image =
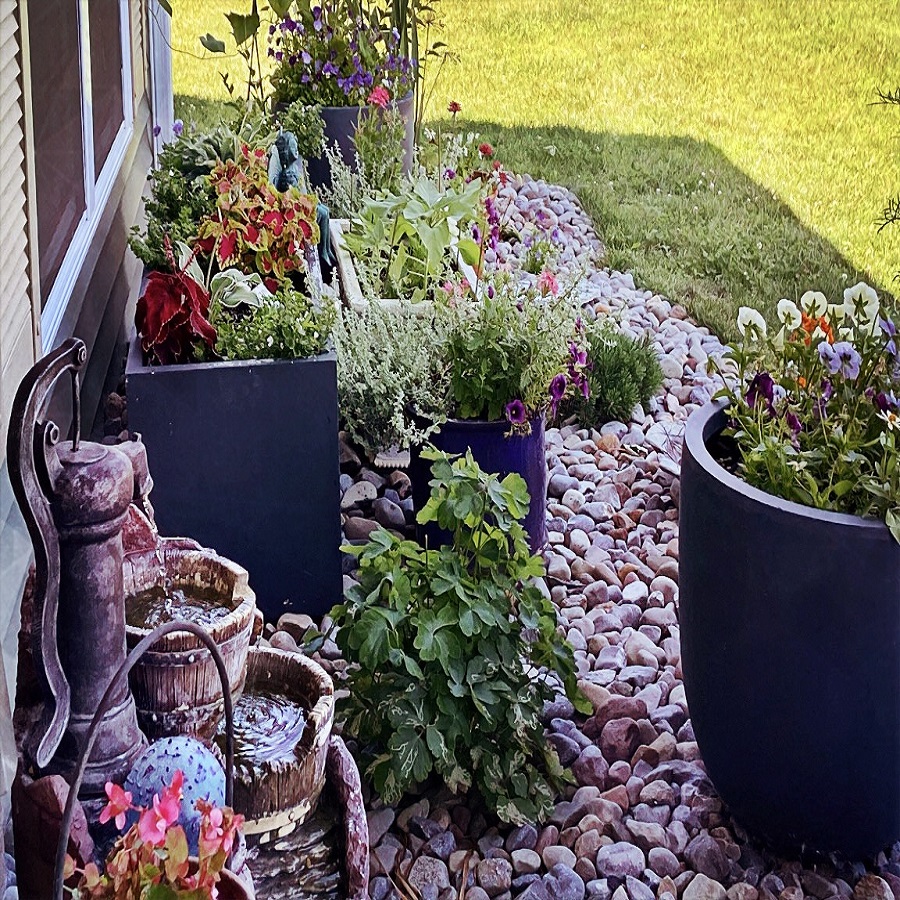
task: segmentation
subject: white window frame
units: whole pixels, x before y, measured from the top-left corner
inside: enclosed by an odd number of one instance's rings
[[[44,305],[41,315],[41,341],[44,354],[54,346],[72,292],[97,231],[99,223],[124,160],[132,137],[134,125],[134,105],[132,81],[132,66],[130,0],[119,0],[122,69],[123,122],[96,180],[93,135],[93,114],[89,22],[89,0],[79,0],[79,46],[82,107],[81,112],[84,155],[84,174],[85,208]]]

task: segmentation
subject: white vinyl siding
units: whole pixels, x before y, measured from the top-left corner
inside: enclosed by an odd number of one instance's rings
[[[18,628],[18,604],[31,551],[30,542],[12,498],[4,460],[10,409],[17,386],[34,361],[35,334],[29,285],[28,232],[26,212],[24,137],[19,61],[19,38],[14,0],[0,0],[0,175],[0,365],[0,828],[8,810],[7,798],[16,759],[10,716],[14,694],[16,647]]]

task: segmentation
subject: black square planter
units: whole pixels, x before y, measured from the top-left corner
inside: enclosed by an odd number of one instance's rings
[[[336,358],[333,351],[310,359],[234,361],[151,367],[144,365],[139,341],[131,340],[126,369],[129,430],[142,434],[155,486],[151,495],[160,534],[189,537],[246,567],[261,610],[273,621],[285,610],[320,615],[341,599],[342,587]]]

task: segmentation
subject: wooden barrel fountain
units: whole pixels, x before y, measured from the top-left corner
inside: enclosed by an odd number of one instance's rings
[[[334,714],[334,689],[332,680],[320,666],[302,654],[268,647],[254,647],[249,652],[244,692],[234,708],[235,760],[234,808],[245,816],[244,832],[249,843],[263,843],[289,834],[306,819],[315,807],[325,782],[325,767]]]
[[[196,622],[208,631],[224,658],[234,703],[241,697],[247,670],[247,658],[256,612],[255,595],[248,585],[248,572],[235,563],[184,539],[157,539],[155,549],[125,555],[126,638],[130,649],[162,621],[181,618]],[[196,637],[186,632],[173,632],[157,642],[130,674],[130,686],[136,702],[140,727],[152,739],[179,734],[192,735],[207,741],[214,737],[223,716],[223,691],[211,656]]]

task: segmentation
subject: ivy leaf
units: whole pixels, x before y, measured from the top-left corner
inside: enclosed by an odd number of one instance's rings
[[[418,733],[411,727],[401,727],[390,740],[390,746],[395,755],[395,765],[399,778],[403,783],[407,783],[424,781],[430,773],[432,767],[430,754],[426,744]]]
[[[208,33],[199,38],[200,42],[205,49],[212,53],[223,54],[226,52],[226,47],[225,42]]]
[[[232,12],[226,13],[226,17],[231,25],[233,36],[237,46],[241,46],[255,35],[259,29],[260,25],[260,18],[257,9],[257,2],[254,0],[252,10],[247,16]]]

